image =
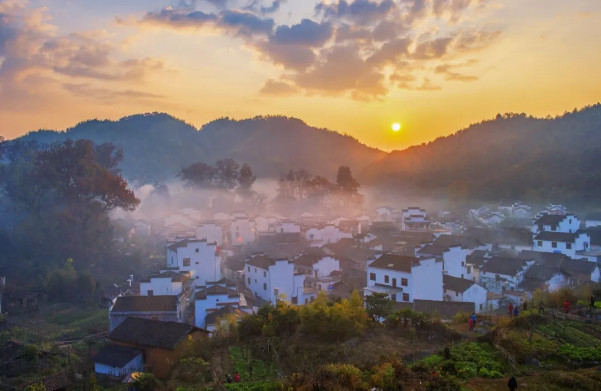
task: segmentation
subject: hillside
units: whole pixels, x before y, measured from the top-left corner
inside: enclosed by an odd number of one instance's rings
[[[386,153],[367,147],[351,137],[331,131],[310,127],[298,119],[282,117],[259,117],[243,120],[219,119],[205,125],[199,130],[182,121],[163,113],[153,113],[125,117],[117,121],[93,120],[83,122],[63,132],[44,130],[29,133],[20,139],[33,140],[45,144],[68,139],[89,139],[97,143],[111,142],[123,148],[124,154],[122,169],[126,179],[142,182],[166,181],[175,178],[181,167],[199,161],[213,165],[217,159],[232,158],[241,163],[248,163],[258,176],[277,177],[284,171],[303,168],[315,175],[333,176],[340,165],[356,166],[360,161],[361,167]]]
[[[601,105],[597,104],[553,119],[539,119],[520,114],[500,115],[494,119],[473,125],[451,136],[440,138],[430,143],[391,153],[385,158],[369,166],[359,174],[364,183],[381,185],[400,191],[426,193],[432,196],[497,200],[522,198],[531,201],[541,201],[551,199],[564,202],[575,201],[591,202],[598,199],[601,194],[601,172],[597,169],[601,147]]]

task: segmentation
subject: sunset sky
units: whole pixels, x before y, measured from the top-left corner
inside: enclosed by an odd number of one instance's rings
[[[524,112],[538,116],[555,115],[601,101],[601,0],[371,0],[323,1],[309,0],[209,0],[187,1],[147,0],[0,0],[0,134],[8,139],[39,128],[64,129],[89,118],[116,119],[131,114],[156,111],[167,112],[198,127],[219,117],[243,118],[271,114],[297,117],[312,125],[351,134],[363,143],[387,150],[398,149],[446,135],[472,123],[506,112]],[[403,124],[400,132],[392,132],[391,125],[396,122]]]

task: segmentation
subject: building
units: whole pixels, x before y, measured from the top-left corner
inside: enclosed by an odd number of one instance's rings
[[[103,376],[117,377],[121,378],[134,372],[143,372],[144,369],[143,354],[142,350],[131,347],[113,344],[110,343],[94,356],[94,370],[96,374]]]
[[[587,260],[579,260],[565,259],[559,269],[566,274],[568,284],[572,286],[590,282],[597,283],[601,282],[600,270],[598,264],[595,262],[591,262]]]
[[[502,293],[506,290],[516,290],[519,285],[522,281],[527,270],[535,262],[532,260],[526,260],[518,258],[513,258],[497,256],[493,256],[480,268],[479,279],[479,283],[489,291],[498,293]]]
[[[231,245],[247,245],[254,242],[256,239],[256,233],[254,221],[250,220],[245,213],[235,213],[232,217],[232,221],[230,227]]]
[[[327,244],[337,243],[344,238],[353,238],[353,234],[344,231],[332,224],[330,224],[320,227],[314,227],[310,228],[305,232],[305,236],[310,245],[316,247],[321,247]]]
[[[327,291],[341,280],[342,274],[340,270],[340,264],[338,260],[330,256],[310,253],[303,253],[294,259],[295,274],[305,274],[305,291],[315,290],[316,292],[323,291]]]
[[[185,298],[181,301],[179,296],[170,295],[168,296],[123,296],[117,297],[116,301],[109,311],[110,331],[114,330],[117,327],[128,317],[142,318],[147,319],[165,321],[170,321],[184,323],[188,320],[190,302],[189,298]]]
[[[561,268],[557,266],[534,264],[526,272],[522,281],[519,286],[520,289],[529,292],[533,292],[537,289],[540,289],[544,291],[553,292],[566,285],[567,283],[567,275],[559,269]]]
[[[430,221],[428,218],[425,210],[418,207],[411,207],[402,210],[401,215],[401,229],[404,231],[428,231],[430,228]]]
[[[195,240],[185,239],[172,244],[167,247],[167,267],[182,272],[190,272],[195,286],[206,286],[208,281],[216,281],[221,279],[221,257],[216,243],[210,243],[205,240]]]
[[[456,277],[448,275],[443,275],[444,298],[449,301],[466,302],[473,302],[475,305],[475,311],[480,312],[487,311],[487,295],[488,291],[482,286],[471,280]]]
[[[225,242],[225,231],[223,225],[215,221],[206,221],[199,224],[196,229],[196,236],[195,236],[197,240],[204,240],[208,243],[215,243],[219,246],[222,246]]]
[[[294,269],[294,263],[286,259],[273,259],[261,254],[248,258],[245,263],[245,281],[246,285],[253,293],[256,296],[275,305],[278,300],[282,300],[297,304],[303,304],[308,302],[309,298],[305,298],[304,289],[305,275],[301,274],[295,274]]]
[[[577,252],[585,252],[589,249],[590,243],[590,237],[587,233],[579,231],[574,233],[557,232],[547,231],[542,231],[534,236],[533,243],[533,251],[544,252],[561,253],[573,258],[577,257]]]
[[[222,282],[224,283],[215,283],[207,287],[203,287],[196,292],[194,300],[195,310],[195,319],[194,323],[196,327],[207,328],[206,319],[207,316],[212,313],[218,312],[225,307],[240,308],[240,295],[232,283]]]
[[[180,295],[185,289],[191,289],[191,277],[189,272],[185,272],[165,271],[165,272],[153,274],[140,282],[140,296],[149,296]]]
[[[534,221],[532,228],[532,233],[537,234],[544,231],[551,232],[574,233],[578,231],[580,227],[580,221],[574,214],[543,214]]]
[[[365,295],[376,293],[386,293],[394,302],[411,302],[415,299],[432,300],[442,300],[443,296],[442,285],[442,278],[443,274],[442,263],[434,258],[421,258],[392,254],[383,254],[367,266],[367,285],[364,289]]]
[[[472,270],[472,266],[466,263],[466,258],[470,251],[459,246],[445,247],[433,245],[426,245],[416,252],[416,256],[433,257],[437,260],[443,262],[443,271],[445,274],[459,278],[463,278],[471,280],[473,279]]]
[[[146,368],[159,378],[166,378],[174,364],[178,362],[189,347],[191,342],[207,338],[208,331],[186,324],[136,318],[127,318],[116,328],[110,332],[108,339],[112,344],[129,347],[143,351],[144,363]]]

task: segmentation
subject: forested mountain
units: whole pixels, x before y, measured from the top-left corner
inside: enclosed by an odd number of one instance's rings
[[[400,191],[424,193],[433,196],[496,200],[525,199],[531,201],[553,200],[566,202],[597,201],[601,198],[601,105],[597,104],[556,118],[539,119],[522,114],[498,115],[495,119],[475,124],[451,136],[440,138],[429,143],[390,153],[386,158],[371,165],[357,175],[362,183],[384,186]]]
[[[28,140],[34,139],[41,143],[50,143],[67,139],[89,139],[97,143],[111,142],[123,148],[124,156],[122,167],[124,176],[130,181],[143,182],[166,181],[174,179],[181,168],[198,161],[213,164],[220,159],[231,158],[241,163],[248,163],[258,177],[276,177],[290,169],[304,169],[313,174],[331,176],[335,174],[339,166],[365,165],[386,154],[381,151],[367,147],[351,137],[331,131],[310,127],[298,119],[282,117],[259,117],[243,120],[219,119],[205,125],[199,130],[167,114],[153,113],[124,117],[118,121],[94,120],[83,122],[64,132],[43,130],[29,133],[21,139]]]
[[[507,114],[473,125],[452,135],[404,150],[387,153],[366,146],[349,136],[326,130],[313,128],[298,119],[282,117],[259,117],[244,120],[218,119],[203,126],[200,130],[168,115],[156,113],[130,116],[117,121],[86,121],[64,132],[48,131],[32,132],[22,138],[46,143],[71,138],[85,138],[100,143],[110,141],[124,149],[123,173],[126,178],[140,182],[165,181],[176,177],[181,168],[198,161],[213,164],[220,159],[231,158],[241,163],[248,163],[257,177],[276,177],[290,169],[304,169],[312,174],[332,177],[340,166],[349,166],[361,184],[389,189],[398,192],[408,192],[442,197],[498,200],[519,198],[530,201],[594,201],[601,197],[601,105],[597,104],[559,117],[542,119],[520,114]]]

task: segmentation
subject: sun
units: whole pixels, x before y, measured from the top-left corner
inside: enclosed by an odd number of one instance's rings
[[[392,125],[392,129],[395,133],[396,132],[400,131],[401,127],[401,124],[399,123],[393,123]]]

